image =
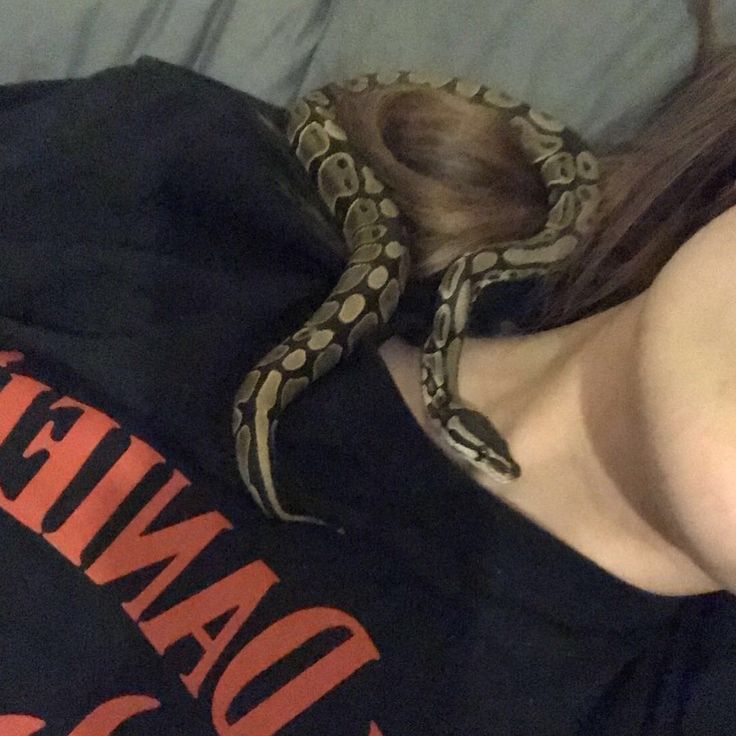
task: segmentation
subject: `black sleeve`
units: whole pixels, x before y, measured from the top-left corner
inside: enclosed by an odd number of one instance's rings
[[[231,401],[241,380],[258,359],[310,316],[338,279],[344,265],[343,239],[282,134],[286,112],[181,67],[146,56],[133,65],[108,69],[86,79],[25,83],[0,90],[0,349],[19,349],[67,369],[88,386],[88,399],[145,424],[147,430],[164,439],[176,453],[192,457],[209,471],[220,473],[231,450],[230,423]]]

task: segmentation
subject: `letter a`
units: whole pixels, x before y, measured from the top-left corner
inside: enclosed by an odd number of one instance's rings
[[[380,658],[379,653],[365,630],[356,620],[339,610],[326,608],[313,608],[295,612],[276,622],[248,643],[233,659],[218,681],[212,700],[213,723],[219,736],[272,736],[367,663]],[[336,628],[346,628],[352,633],[351,637],[313,664],[234,723],[230,723],[227,718],[229,708],[244,688],[260,674],[322,632]]]

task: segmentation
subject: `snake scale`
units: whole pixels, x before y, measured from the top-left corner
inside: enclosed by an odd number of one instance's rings
[[[396,84],[437,89],[501,112],[505,121],[516,130],[523,153],[539,172],[548,194],[548,218],[542,231],[529,239],[492,244],[456,259],[445,271],[438,292],[438,306],[422,357],[422,393],[428,414],[459,461],[474,466],[502,484],[518,478],[521,472],[505,441],[486,416],[459,402],[457,376],[463,337],[477,295],[494,283],[520,280],[547,273],[567,259],[596,227],[600,198],[598,161],[575,133],[548,114],[535,110],[504,92],[455,77],[439,78],[433,75],[405,72],[365,75],[317,90],[298,101],[291,109],[287,135],[294,152],[318,188],[322,201],[340,224],[350,255],[340,280],[306,324],[269,352],[246,376],[234,399],[233,428],[239,473],[256,502],[266,515],[293,522],[326,523],[315,517],[291,513],[283,507],[273,479],[273,450],[279,415],[304,390],[335,367],[361,341],[376,333],[392,318],[410,275],[410,256],[399,210],[370,167],[356,154],[335,117],[334,88],[360,92]]]

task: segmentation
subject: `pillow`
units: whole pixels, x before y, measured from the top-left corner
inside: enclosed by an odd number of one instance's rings
[[[403,69],[451,73],[503,89],[571,125],[601,152],[634,134],[656,103],[692,69],[697,53],[697,26],[685,0],[454,0],[373,0],[366,2],[333,0],[326,28],[300,90],[303,94],[325,83],[364,72]]]
[[[0,83],[42,79],[85,76],[110,66],[132,63],[144,54],[188,67],[277,104],[285,104],[294,98],[303,78],[308,62],[320,36],[328,7],[322,0],[125,0],[0,0]]]

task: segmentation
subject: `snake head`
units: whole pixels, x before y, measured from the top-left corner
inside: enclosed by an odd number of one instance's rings
[[[521,476],[521,467],[510,456],[505,456],[494,454],[484,449],[479,454],[477,464],[481,466],[484,472],[489,475],[498,483],[509,483],[517,479]]]
[[[522,469],[512,457],[507,442],[485,415],[457,404],[452,404],[450,408],[451,415],[445,426],[451,445],[473,465],[500,483],[508,483],[520,477]]]

